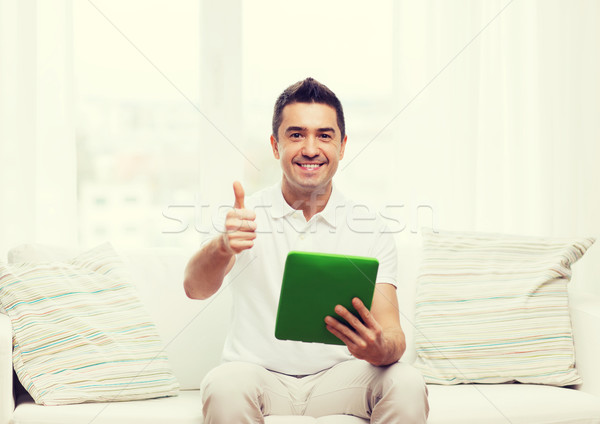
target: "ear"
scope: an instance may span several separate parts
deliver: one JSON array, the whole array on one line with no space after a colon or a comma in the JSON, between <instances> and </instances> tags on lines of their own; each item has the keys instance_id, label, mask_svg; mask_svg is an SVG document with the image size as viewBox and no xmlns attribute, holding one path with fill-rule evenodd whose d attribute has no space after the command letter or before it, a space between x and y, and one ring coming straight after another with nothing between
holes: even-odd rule
<instances>
[{"instance_id":1,"label":"ear","mask_svg":"<svg viewBox=\"0 0 600 424\"><path fill-rule=\"evenodd\" d=\"M344 138L341 143L341 146L339 160L342 160L344 156L345 149L347 140L347 135L345 135Z\"/></svg>"},{"instance_id":2,"label":"ear","mask_svg":"<svg viewBox=\"0 0 600 424\"><path fill-rule=\"evenodd\" d=\"M280 159L280 157L278 147L278 143L274 136L272 135L271 134L270 140L274 157L276 158L274 159Z\"/></svg>"}]
</instances>

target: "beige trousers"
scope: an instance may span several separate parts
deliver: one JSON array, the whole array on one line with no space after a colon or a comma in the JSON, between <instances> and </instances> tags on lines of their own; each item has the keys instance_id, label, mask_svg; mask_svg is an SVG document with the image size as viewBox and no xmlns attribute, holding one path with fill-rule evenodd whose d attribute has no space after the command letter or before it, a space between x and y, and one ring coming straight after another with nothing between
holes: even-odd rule
<instances>
[{"instance_id":1,"label":"beige trousers","mask_svg":"<svg viewBox=\"0 0 600 424\"><path fill-rule=\"evenodd\" d=\"M377 367L360 360L349 360L313 375L303 376L291 376L270 371L255 364L240 362L231 362L220 365L207 374L202 384L203 409L205 424L257 424L264 423L264 415L303 415L316 417L338 414L352 415L367 419L373 424L407 424L426 423L429 410L426 385L420 373L410 365L401 362L385 367Z\"/></svg>"}]
</instances>

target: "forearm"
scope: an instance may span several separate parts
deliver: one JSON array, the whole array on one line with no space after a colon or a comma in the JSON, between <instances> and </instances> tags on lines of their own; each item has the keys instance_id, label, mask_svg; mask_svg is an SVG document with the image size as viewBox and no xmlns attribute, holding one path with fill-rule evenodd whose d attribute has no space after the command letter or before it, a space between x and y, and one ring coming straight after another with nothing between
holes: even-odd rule
<instances>
[{"instance_id":1,"label":"forearm","mask_svg":"<svg viewBox=\"0 0 600 424\"><path fill-rule=\"evenodd\" d=\"M184 288L187 296L193 299L206 299L215 293L221 286L224 278L231 268L235 260L234 254L226 248L222 237L216 237L208 243L191 258L186 267L184 275Z\"/></svg>"}]
</instances>

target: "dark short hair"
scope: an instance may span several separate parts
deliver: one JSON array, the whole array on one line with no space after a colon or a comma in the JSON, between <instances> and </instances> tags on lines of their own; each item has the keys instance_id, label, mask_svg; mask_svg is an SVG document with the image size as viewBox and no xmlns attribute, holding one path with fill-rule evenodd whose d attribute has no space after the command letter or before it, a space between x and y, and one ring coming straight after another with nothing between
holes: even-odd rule
<instances>
[{"instance_id":1,"label":"dark short hair","mask_svg":"<svg viewBox=\"0 0 600 424\"><path fill-rule=\"evenodd\" d=\"M294 103L316 103L329 105L335 109L337 117L337 123L341 133L341 140L345 135L345 123L343 109L341 103L333 91L323 84L310 77L291 85L282 92L277 99L274 108L272 127L273 135L278 141L278 130L282 121L282 113L285 106Z\"/></svg>"}]
</instances>

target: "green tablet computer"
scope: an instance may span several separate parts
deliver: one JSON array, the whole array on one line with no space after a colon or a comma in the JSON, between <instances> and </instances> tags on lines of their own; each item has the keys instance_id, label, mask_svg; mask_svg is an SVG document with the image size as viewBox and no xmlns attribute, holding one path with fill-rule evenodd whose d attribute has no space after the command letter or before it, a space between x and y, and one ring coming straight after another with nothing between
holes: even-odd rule
<instances>
[{"instance_id":1,"label":"green tablet computer","mask_svg":"<svg viewBox=\"0 0 600 424\"><path fill-rule=\"evenodd\" d=\"M355 315L360 316L350 301L357 296L370 310L379 263L376 258L306 252L292 251L287 256L284 271L275 329L276 339L344 345L344 343L326 329L325 317L329 315L345 323L333 310L337 304L342 305Z\"/></svg>"}]
</instances>

